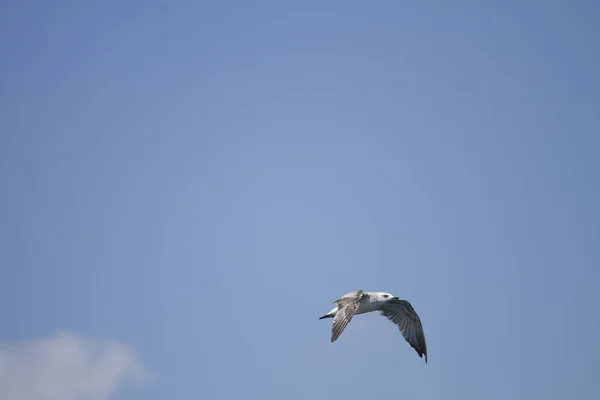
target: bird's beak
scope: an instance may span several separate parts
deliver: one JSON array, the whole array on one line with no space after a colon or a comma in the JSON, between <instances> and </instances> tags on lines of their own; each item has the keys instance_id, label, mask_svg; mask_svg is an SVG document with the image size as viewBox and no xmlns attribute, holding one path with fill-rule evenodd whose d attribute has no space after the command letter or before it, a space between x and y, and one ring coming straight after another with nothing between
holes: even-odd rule
<instances>
[{"instance_id":1,"label":"bird's beak","mask_svg":"<svg viewBox=\"0 0 600 400\"><path fill-rule=\"evenodd\" d=\"M392 300L399 300L399 297L392 297L391 301Z\"/></svg>"}]
</instances>

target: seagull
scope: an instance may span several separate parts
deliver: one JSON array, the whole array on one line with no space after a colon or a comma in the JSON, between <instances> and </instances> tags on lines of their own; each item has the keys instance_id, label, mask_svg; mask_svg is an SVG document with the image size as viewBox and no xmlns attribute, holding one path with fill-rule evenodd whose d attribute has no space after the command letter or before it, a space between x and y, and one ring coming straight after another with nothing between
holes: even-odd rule
<instances>
[{"instance_id":1,"label":"seagull","mask_svg":"<svg viewBox=\"0 0 600 400\"><path fill-rule=\"evenodd\" d=\"M423 328L419 317L410 303L397 297L385 292L366 292L362 290L348 293L332 303L337 305L328 313L318 319L333 318L331 343L335 342L340 336L355 314L362 314L370 312L377 311L398 326L401 333L405 339L421 358L425 357L425 361L427 364L427 348Z\"/></svg>"}]
</instances>

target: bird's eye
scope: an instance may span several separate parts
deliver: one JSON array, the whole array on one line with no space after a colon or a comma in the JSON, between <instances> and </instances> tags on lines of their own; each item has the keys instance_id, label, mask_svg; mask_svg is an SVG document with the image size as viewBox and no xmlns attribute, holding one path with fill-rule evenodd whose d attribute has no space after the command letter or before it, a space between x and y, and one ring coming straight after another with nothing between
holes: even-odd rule
<instances>
[{"instance_id":1,"label":"bird's eye","mask_svg":"<svg viewBox=\"0 0 600 400\"><path fill-rule=\"evenodd\" d=\"M382 297L387 298L389 297L389 295L385 295Z\"/></svg>"}]
</instances>

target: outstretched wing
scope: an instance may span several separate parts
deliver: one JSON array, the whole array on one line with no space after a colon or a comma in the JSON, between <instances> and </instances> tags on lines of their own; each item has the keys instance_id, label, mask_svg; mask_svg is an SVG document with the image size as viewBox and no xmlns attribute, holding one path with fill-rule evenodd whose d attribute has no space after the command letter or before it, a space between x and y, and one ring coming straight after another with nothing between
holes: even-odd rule
<instances>
[{"instance_id":1,"label":"outstretched wing","mask_svg":"<svg viewBox=\"0 0 600 400\"><path fill-rule=\"evenodd\" d=\"M381 314L397 325L405 340L413 347L422 359L424 354L426 363L427 363L427 347L424 333L420 319L411 304L405 300L390 300L381 308Z\"/></svg>"},{"instance_id":2,"label":"outstretched wing","mask_svg":"<svg viewBox=\"0 0 600 400\"><path fill-rule=\"evenodd\" d=\"M331 341L332 343L338 339L358 309L361 300L363 296L363 291L359 290L354 295L350 296L347 295L333 302L338 305L338 310L333 320Z\"/></svg>"}]
</instances>

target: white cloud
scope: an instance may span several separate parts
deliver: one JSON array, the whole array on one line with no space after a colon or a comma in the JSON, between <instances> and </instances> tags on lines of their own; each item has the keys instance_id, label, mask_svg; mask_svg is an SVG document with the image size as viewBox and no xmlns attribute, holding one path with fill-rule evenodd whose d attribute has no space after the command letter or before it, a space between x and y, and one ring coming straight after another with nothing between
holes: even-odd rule
<instances>
[{"instance_id":1,"label":"white cloud","mask_svg":"<svg viewBox=\"0 0 600 400\"><path fill-rule=\"evenodd\" d=\"M141 365L133 348L125 344L114 341L104 341L82 338L68 333L60 332L53 337L34 341L24 341L11 344L0 344L0 400L109 400L119 385L128 381L140 384L150 380L150 375Z\"/></svg>"}]
</instances>

